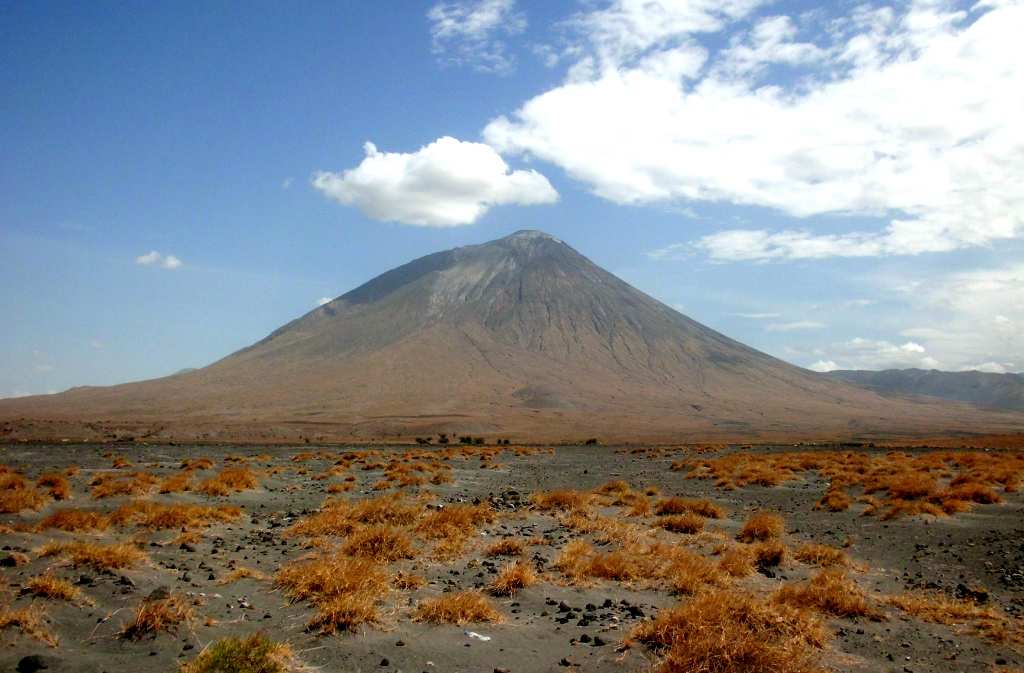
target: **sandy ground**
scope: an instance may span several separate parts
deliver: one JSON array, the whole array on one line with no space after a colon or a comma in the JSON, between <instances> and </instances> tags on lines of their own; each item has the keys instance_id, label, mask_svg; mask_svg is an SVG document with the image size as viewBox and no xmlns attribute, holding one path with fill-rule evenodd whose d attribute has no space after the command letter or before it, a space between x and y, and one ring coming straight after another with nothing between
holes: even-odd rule
<instances>
[{"instance_id":1,"label":"sandy ground","mask_svg":"<svg viewBox=\"0 0 1024 673\"><path fill-rule=\"evenodd\" d=\"M750 512L767 509L785 516L787 545L811 541L841 546L867 569L856 578L865 590L886 595L921 586L955 593L958 585L987 588L990 602L1017 620L1024 614L1024 498L1011 493L1003 504L981 506L949 518L910 517L888 521L862 515L860 506L837 514L813 509L827 485L815 475L781 486L719 490L711 481L690 479L668 468L684 451L642 455L608 447L559 448L551 454L516 456L506 451L497 458L500 469L479 469L479 459L451 460L453 482L428 488L440 502L490 501L500 514L495 523L484 526L463 557L452 563L432 562L427 554L401 565L428 578L426 587L399 593L387 601L381 625L326 637L306 632L305 625L313 611L306 603L289 603L270 581L249 579L220 584L235 563L273 574L285 563L306 555L302 540L281 535L285 528L322 505L328 482L311 479L331 466L332 460L291 461L292 455L318 447L12 446L0 448L0 461L30 477L77 464L73 499L31 512L0 515L0 522L18 527L63 507L114 509L128 498L91 499L86 485L91 475L111 468L111 450L160 478L176 473L183 458L208 456L220 467L224 456L267 454L272 460L250 463L254 469L282 466L280 474L261 477L261 487L219 499L190 493L149 496L160 502L231 503L245 510L238 522L211 526L194 546L168 544L178 531L152 533L142 539L152 562L133 569L103 573L32 553L45 542L76 537L59 531L15 532L0 536L0 556L23 551L31 560L25 565L1 568L11 605L46 604L51 630L61 641L56 649L8 629L1 632L0 671L14 670L26 655L40 655L51 671L107 672L172 671L215 638L261 630L275 639L289 641L303 661L324 671L485 672L504 670L518 673L567 670L632 672L649 669L655 657L643 647L619 648L631 628L681 600L664 591L599 580L587 587L569 586L548 569L539 583L510 598L492 599L505 616L505 623L437 626L411 620L414 604L449 588L485 587L502 563L482 556L483 545L503 537L545 537L549 544L528 547L527 558L544 570L574 533L549 516L525 507L531 492L560 488L591 489L617 478L637 487L656 486L665 495L709 497L729 510L729 518L709 522L708 529L732 538ZM1009 646L984 641L962 628L929 624L889 611L887 620L829 619L836 638L820 653L823 664L842 671L972 672L1024 666L1024 656ZM117 631L143 599L161 586L195 600L197 617L176 632L136 641L117 638ZM94 604L77 605L19 595L26 580L47 570L76 583ZM790 559L779 568L744 581L754 590L768 592L785 582L805 578L814 570ZM381 471L356 471L356 490L339 497L369 497ZM99 540L129 539L136 530L110 529ZM407 452L410 447L374 448L387 454ZM334 457L345 450L329 446L323 450Z\"/></svg>"}]
</instances>

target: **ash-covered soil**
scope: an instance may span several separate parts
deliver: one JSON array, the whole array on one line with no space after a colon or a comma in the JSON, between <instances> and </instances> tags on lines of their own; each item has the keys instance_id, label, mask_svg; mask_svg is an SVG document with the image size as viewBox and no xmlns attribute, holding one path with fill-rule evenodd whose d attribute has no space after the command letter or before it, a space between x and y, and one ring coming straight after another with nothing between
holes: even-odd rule
<instances>
[{"instance_id":1,"label":"ash-covered soil","mask_svg":"<svg viewBox=\"0 0 1024 673\"><path fill-rule=\"evenodd\" d=\"M776 487L748 486L724 491L708 479L688 479L671 464L696 455L685 449L635 451L610 447L559 447L552 452L518 455L510 448L485 461L475 454L445 460L452 481L399 489L410 497L431 492L430 507L454 503L490 503L498 516L473 531L462 553L452 560L437 560L429 541L414 538L415 558L392 563L388 570L422 575L428 583L419 588L393 591L379 605L379 622L327 636L306 629L315 610L307 601L290 602L272 580L281 567L311 554L310 539L284 533L291 525L315 513L327 498L372 498L398 489L374 491L390 458L440 449L372 447L375 454L326 479L318 479L343 456L362 447L33 446L2 447L0 462L33 482L42 474L77 466L68 501L48 501L40 510L0 515L7 528L0 538L0 563L5 587L0 603L14 609L35 603L46 608L46 628L60 640L54 648L11 627L1 630L0 671L31 670L90 672L175 671L215 638L262 631L273 639L290 643L302 661L323 671L482 672L603 671L629 673L657 665L659 654L638 643L622 647L632 630L665 608L689 599L647 582L598 579L572 584L552 564L567 543L578 537L590 540L598 550L614 545L564 525L555 513L530 508L530 494L557 489L591 490L618 479L637 489L656 488L650 502L670 496L710 499L726 508L727 518L708 520L702 535L685 535L657 529L659 538L714 558L716 547L731 543L750 513L767 510L784 516L787 548L813 541L843 548L859 567L849 574L872 599L924 588L979 601L1005 615L1013 628L1024 613L1024 500L1019 493L1002 493L1003 501L946 517L910 516L889 520L863 514L863 504L838 513L815 509L828 484L813 471ZM149 530L125 524L95 534L33 529L33 524L61 508L86 508L111 512L137 497L92 498L88 482L120 456L132 463L118 472L146 471L161 481L178 473L183 460L208 456L215 466L195 472L194 483L216 474L228 456L243 456L258 476L259 487L218 497L189 492L159 494L155 488L141 497L155 502L238 505L243 515L235 521L210 525L190 542L178 542L182 530ZM969 625L930 624L879 603L884 619L823 617L836 637L817 653L823 666L840 671L984 672L1024 666L1024 655L1011 643L982 638ZM500 623L437 625L412 619L417 604L450 590L486 588L508 559L485 557L485 546L504 538L529 541L522 558L538 570L540 581L510 597L490 597L505 619ZM150 559L132 568L104 570L37 553L48 541L135 541ZM185 595L194 614L177 628L135 640L118 636L123 625L153 592ZM818 571L788 556L779 567L766 567L735 584L761 596ZM30 578L47 573L70 580L87 600L71 602L35 597L22 590ZM656 528L657 516L627 517L620 508L600 502L596 511L645 528ZM239 565L262 572L268 579L247 578L223 583ZM330 484L351 484L352 491L329 495ZM310 452L318 455L296 462L295 455Z\"/></svg>"}]
</instances>

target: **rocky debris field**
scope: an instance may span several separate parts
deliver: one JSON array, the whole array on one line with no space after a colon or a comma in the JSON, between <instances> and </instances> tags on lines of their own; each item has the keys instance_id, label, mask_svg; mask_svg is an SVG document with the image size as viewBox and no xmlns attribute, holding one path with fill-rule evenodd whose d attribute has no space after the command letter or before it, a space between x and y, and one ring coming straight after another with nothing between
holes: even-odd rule
<instances>
[{"instance_id":1,"label":"rocky debris field","mask_svg":"<svg viewBox=\"0 0 1024 673\"><path fill-rule=\"evenodd\" d=\"M1024 667L1024 500L1016 490L1024 475L1024 457L1013 451L836 450L772 447L353 447L69 446L17 445L0 448L0 639L0 671L224 671L210 663L228 645L257 634L266 641L267 670L448 672L632 671L1017 671Z\"/></svg>"}]
</instances>

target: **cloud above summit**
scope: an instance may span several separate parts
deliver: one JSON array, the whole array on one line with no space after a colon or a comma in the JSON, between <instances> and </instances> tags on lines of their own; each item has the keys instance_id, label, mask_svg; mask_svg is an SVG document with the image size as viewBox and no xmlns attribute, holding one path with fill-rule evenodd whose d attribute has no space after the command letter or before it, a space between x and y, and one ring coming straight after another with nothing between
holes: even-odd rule
<instances>
[{"instance_id":1,"label":"cloud above summit","mask_svg":"<svg viewBox=\"0 0 1024 673\"><path fill-rule=\"evenodd\" d=\"M558 194L547 179L535 170L512 170L497 152L486 144L463 141L444 136L412 153L380 152L372 142L364 145L366 156L357 167L339 172L320 171L314 174L312 185L326 196L343 204L357 207L370 219L429 227L450 227L472 224L496 205L531 205L552 203L558 201Z\"/></svg>"},{"instance_id":2,"label":"cloud above summit","mask_svg":"<svg viewBox=\"0 0 1024 673\"><path fill-rule=\"evenodd\" d=\"M689 242L686 247L720 261L911 255L987 245L1024 234L1024 145L1019 111L1024 109L1024 69L1013 59L1024 24L1024 3L1012 1L966 3L933 0L857 5L847 15L829 16L824 10L788 15L766 13L778 7L755 0L708 1L618 0L572 18L573 37L562 51L571 62L564 81L487 124L483 139L503 154L525 155L557 165L602 198L621 204L713 202L765 207L802 221L779 231L763 227L721 230Z\"/></svg>"}]
</instances>

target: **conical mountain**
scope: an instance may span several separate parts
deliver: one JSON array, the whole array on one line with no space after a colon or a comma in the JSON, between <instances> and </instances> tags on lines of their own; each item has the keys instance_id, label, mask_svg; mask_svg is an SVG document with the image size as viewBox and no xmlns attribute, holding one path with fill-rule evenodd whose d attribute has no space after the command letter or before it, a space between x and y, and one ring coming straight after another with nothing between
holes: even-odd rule
<instances>
[{"instance_id":1,"label":"conical mountain","mask_svg":"<svg viewBox=\"0 0 1024 673\"><path fill-rule=\"evenodd\" d=\"M790 438L871 436L876 433L932 433L951 430L1000 430L1024 427L1021 415L984 413L967 406L894 401L793 366L725 337L651 298L596 265L558 239L538 231L521 231L496 241L431 254L387 272L276 330L264 339L205 368L155 380L103 388L79 388L57 396L0 402L0 419L20 415L66 422L105 419L164 437L313 438L374 437L449 432L549 439L595 436L610 440L748 437Z\"/></svg>"}]
</instances>

